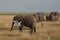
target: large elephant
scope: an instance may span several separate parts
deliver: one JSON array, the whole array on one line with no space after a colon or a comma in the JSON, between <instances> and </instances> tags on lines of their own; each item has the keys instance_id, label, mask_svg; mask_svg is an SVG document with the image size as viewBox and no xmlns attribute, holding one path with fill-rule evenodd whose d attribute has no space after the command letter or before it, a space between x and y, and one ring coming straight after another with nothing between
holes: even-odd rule
<instances>
[{"instance_id":1,"label":"large elephant","mask_svg":"<svg viewBox=\"0 0 60 40\"><path fill-rule=\"evenodd\" d=\"M25 16L24 17L22 16L15 16L13 19L11 30L12 30L14 23L16 23L16 21L20 31L22 31L23 27L24 26L29 27L31 29L30 33L34 32L32 31L36 32L36 27L35 26L36 20L34 16L33 15L29 15Z\"/></svg>"},{"instance_id":2,"label":"large elephant","mask_svg":"<svg viewBox=\"0 0 60 40\"><path fill-rule=\"evenodd\" d=\"M45 21L46 20L45 16L43 12L40 12L33 14L35 18L36 18L38 22L41 21Z\"/></svg>"}]
</instances>

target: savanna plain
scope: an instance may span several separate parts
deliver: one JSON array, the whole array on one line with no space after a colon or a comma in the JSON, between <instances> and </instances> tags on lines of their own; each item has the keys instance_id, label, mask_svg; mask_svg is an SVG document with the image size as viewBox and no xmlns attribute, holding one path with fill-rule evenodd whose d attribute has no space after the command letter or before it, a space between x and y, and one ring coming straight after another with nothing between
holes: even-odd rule
<instances>
[{"instance_id":1,"label":"savanna plain","mask_svg":"<svg viewBox=\"0 0 60 40\"><path fill-rule=\"evenodd\" d=\"M43 26L42 28L41 25L42 22L40 22L36 23L36 33L33 32L32 34L28 33L30 32L30 29L26 27L23 28L23 32L20 32L18 29L18 27L14 27L12 31L10 31L12 20L15 15L18 15L16 14L12 14L14 13L8 14L6 14L2 13L4 14L0 13L0 40L60 40L60 18L59 21L43 21ZM20 15L28 15L26 14L17 14ZM31 14L32 14L32 13L31 12Z\"/></svg>"}]
</instances>

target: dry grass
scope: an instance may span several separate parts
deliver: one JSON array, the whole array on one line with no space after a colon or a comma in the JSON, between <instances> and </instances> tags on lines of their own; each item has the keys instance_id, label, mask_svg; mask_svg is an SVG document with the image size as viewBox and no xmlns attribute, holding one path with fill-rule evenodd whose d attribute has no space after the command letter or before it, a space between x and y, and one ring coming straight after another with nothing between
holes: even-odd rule
<instances>
[{"instance_id":1,"label":"dry grass","mask_svg":"<svg viewBox=\"0 0 60 40\"><path fill-rule=\"evenodd\" d=\"M60 40L60 21L55 21L51 22L47 21L43 22L44 27L42 28L40 24L42 23L38 22L40 23L36 23L37 32L32 34L29 34L29 30L30 32L29 28L25 28L24 27L23 32L21 32L17 29L13 30L12 32L10 31L12 19L14 15L0 15L0 40Z\"/></svg>"}]
</instances>

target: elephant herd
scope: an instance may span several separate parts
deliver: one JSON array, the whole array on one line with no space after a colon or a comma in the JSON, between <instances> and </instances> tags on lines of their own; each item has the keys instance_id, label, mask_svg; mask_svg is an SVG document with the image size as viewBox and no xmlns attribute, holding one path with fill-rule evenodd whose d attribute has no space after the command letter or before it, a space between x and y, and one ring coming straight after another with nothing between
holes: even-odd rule
<instances>
[{"instance_id":1,"label":"elephant herd","mask_svg":"<svg viewBox=\"0 0 60 40\"><path fill-rule=\"evenodd\" d=\"M21 15L17 15L13 17L12 25L11 28L11 32L15 23L17 23L15 24L19 27L19 31L22 31L23 30L23 26L29 27L31 29L30 33L35 32L36 32L36 24L35 26L36 23L42 21L40 22L45 21L58 21L59 20L59 16L58 12L52 12L48 15L45 16L44 13L40 12L30 15L23 16Z\"/></svg>"},{"instance_id":2,"label":"elephant herd","mask_svg":"<svg viewBox=\"0 0 60 40\"><path fill-rule=\"evenodd\" d=\"M46 16L47 21L58 21L59 19L59 14L56 12L51 12L49 16Z\"/></svg>"}]
</instances>

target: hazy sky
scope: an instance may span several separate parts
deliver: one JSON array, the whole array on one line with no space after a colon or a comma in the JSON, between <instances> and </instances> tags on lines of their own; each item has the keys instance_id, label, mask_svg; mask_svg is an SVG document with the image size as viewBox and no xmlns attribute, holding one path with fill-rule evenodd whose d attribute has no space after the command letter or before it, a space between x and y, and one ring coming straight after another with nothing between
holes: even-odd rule
<instances>
[{"instance_id":1,"label":"hazy sky","mask_svg":"<svg viewBox=\"0 0 60 40\"><path fill-rule=\"evenodd\" d=\"M56 11L60 11L60 0L0 0L0 12L47 12Z\"/></svg>"}]
</instances>

